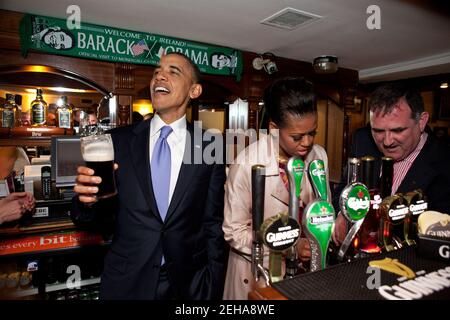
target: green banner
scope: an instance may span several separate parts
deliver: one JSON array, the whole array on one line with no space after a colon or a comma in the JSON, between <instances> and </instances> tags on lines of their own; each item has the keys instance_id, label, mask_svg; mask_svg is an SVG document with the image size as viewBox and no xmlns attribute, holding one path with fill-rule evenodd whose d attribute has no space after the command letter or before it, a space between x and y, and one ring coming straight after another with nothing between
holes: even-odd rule
<instances>
[{"instance_id":1,"label":"green banner","mask_svg":"<svg viewBox=\"0 0 450 320\"><path fill-rule=\"evenodd\" d=\"M181 52L190 58L199 68L202 73L217 75L235 76L238 82L241 77L243 66L241 51L230 48L214 46L175 38L90 24L82 23L80 29L69 29L64 19L25 14L20 25L20 32L22 52L25 57L29 49L55 54L113 62L153 65L157 65L163 53Z\"/></svg>"}]
</instances>

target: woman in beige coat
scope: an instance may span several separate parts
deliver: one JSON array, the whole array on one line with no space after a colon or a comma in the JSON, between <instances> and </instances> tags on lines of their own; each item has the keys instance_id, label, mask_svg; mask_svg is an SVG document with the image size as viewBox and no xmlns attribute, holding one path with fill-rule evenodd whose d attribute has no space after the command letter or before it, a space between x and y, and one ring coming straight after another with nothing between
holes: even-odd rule
<instances>
[{"instance_id":1,"label":"woman in beige coat","mask_svg":"<svg viewBox=\"0 0 450 320\"><path fill-rule=\"evenodd\" d=\"M322 159L328 169L328 160L326 152L321 146L314 144L314 138L317 127L317 112L312 84L301 78L283 78L276 81L266 89L264 96L265 107L268 112L270 134L263 136L240 153L231 166L225 188L225 206L223 227L225 238L231 247L225 284L224 300L247 299L250 291L254 290L255 284L251 270L252 225L251 167L256 164L261 164L266 167L265 172L264 220L279 213L288 211L288 190L283 180L279 163L285 163L290 157L295 155L301 157L307 167L313 159ZM300 207L304 207L315 198L312 187L305 175L301 185ZM297 244L297 248L301 261L307 261L310 257L310 249L306 238L300 238ZM268 266L268 250L265 246L264 266Z\"/></svg>"}]
</instances>

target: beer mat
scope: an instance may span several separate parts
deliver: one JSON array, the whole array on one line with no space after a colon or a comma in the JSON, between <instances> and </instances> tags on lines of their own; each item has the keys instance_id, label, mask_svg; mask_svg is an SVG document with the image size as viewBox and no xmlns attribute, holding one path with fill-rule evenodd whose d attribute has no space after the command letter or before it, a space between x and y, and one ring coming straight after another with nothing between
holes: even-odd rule
<instances>
[{"instance_id":1,"label":"beer mat","mask_svg":"<svg viewBox=\"0 0 450 320\"><path fill-rule=\"evenodd\" d=\"M304 274L272 284L274 288L290 300L365 300L402 299L408 298L417 299L450 300L450 264L443 261L431 259L418 255L415 247L408 247L402 249L333 266L323 270ZM369 266L369 261L381 260L385 258L398 259L385 269L392 270L396 268L402 270L413 270L412 278L403 277L394 273Z\"/></svg>"}]
</instances>

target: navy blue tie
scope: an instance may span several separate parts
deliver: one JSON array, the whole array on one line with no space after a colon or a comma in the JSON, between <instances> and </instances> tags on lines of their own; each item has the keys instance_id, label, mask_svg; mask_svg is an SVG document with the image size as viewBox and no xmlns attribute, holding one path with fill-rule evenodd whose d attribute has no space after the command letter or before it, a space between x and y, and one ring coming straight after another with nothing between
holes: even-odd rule
<instances>
[{"instance_id":1,"label":"navy blue tie","mask_svg":"<svg viewBox=\"0 0 450 320\"><path fill-rule=\"evenodd\" d=\"M151 172L153 189L159 212L162 219L164 221L167 214L169 203L170 182L171 168L171 151L167 139L168 135L174 130L169 126L163 126L160 131L160 135L156 143L152 154L151 165Z\"/></svg>"}]
</instances>

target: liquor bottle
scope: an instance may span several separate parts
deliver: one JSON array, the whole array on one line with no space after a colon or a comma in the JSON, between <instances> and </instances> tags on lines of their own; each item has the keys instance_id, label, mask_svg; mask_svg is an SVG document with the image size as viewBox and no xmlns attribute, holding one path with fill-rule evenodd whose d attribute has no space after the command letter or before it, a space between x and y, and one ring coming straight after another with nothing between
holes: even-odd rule
<instances>
[{"instance_id":1,"label":"liquor bottle","mask_svg":"<svg viewBox=\"0 0 450 320\"><path fill-rule=\"evenodd\" d=\"M32 282L32 273L29 272L25 270L23 270L20 274L19 282L19 286L23 289L29 288L31 286Z\"/></svg>"},{"instance_id":2,"label":"liquor bottle","mask_svg":"<svg viewBox=\"0 0 450 320\"><path fill-rule=\"evenodd\" d=\"M370 156L361 157L361 182L367 186L370 196L370 206L365 218L361 226L358 237L359 241L359 251L365 253L377 253L381 251L379 244L380 211L378 210L382 200L378 188L376 188L373 174L374 168L375 158Z\"/></svg>"},{"instance_id":3,"label":"liquor bottle","mask_svg":"<svg viewBox=\"0 0 450 320\"><path fill-rule=\"evenodd\" d=\"M20 120L18 116L18 110L17 106L15 102L15 95L13 94L7 93L6 96L6 101L3 107L2 112L2 117L1 126L3 127L7 127L12 128L20 125Z\"/></svg>"},{"instance_id":4,"label":"liquor bottle","mask_svg":"<svg viewBox=\"0 0 450 320\"><path fill-rule=\"evenodd\" d=\"M389 157L382 157L382 167L381 171L380 188L380 194L383 199L391 195L392 191L393 173L393 158Z\"/></svg>"},{"instance_id":5,"label":"liquor bottle","mask_svg":"<svg viewBox=\"0 0 450 320\"><path fill-rule=\"evenodd\" d=\"M61 96L59 103L58 101L57 118L57 126L60 128L64 128L71 129L73 126L73 122L72 109L68 103L67 101L67 97L65 96Z\"/></svg>"},{"instance_id":6,"label":"liquor bottle","mask_svg":"<svg viewBox=\"0 0 450 320\"><path fill-rule=\"evenodd\" d=\"M16 94L15 97L15 102L17 106L17 110L16 114L17 120L17 126L22 126L24 125L22 119L22 95Z\"/></svg>"},{"instance_id":7,"label":"liquor bottle","mask_svg":"<svg viewBox=\"0 0 450 320\"><path fill-rule=\"evenodd\" d=\"M30 104L31 116L31 124L34 126L40 126L45 125L47 117L48 107L47 103L43 100L42 95L42 89L38 88L37 90L36 88L36 99L32 101L31 106Z\"/></svg>"},{"instance_id":8,"label":"liquor bottle","mask_svg":"<svg viewBox=\"0 0 450 320\"><path fill-rule=\"evenodd\" d=\"M360 182L361 176L360 178L361 174L360 171L361 163L360 159L355 157L351 157L348 159L347 172L347 185L352 183L355 182Z\"/></svg>"},{"instance_id":9,"label":"liquor bottle","mask_svg":"<svg viewBox=\"0 0 450 320\"><path fill-rule=\"evenodd\" d=\"M3 116L4 104L0 104L0 127L2 127L3 120Z\"/></svg>"},{"instance_id":10,"label":"liquor bottle","mask_svg":"<svg viewBox=\"0 0 450 320\"><path fill-rule=\"evenodd\" d=\"M390 196L392 192L393 172L393 158L389 157L382 157L382 162L380 182L380 194L383 200ZM391 235L388 234L389 230L388 228L389 226L389 218L384 216L383 212L381 213L380 230L380 243L383 243L381 236L386 237Z\"/></svg>"},{"instance_id":11,"label":"liquor bottle","mask_svg":"<svg viewBox=\"0 0 450 320\"><path fill-rule=\"evenodd\" d=\"M389 157L382 157L382 162L380 182L380 194L383 200L379 210L380 221L379 238L379 246L385 251L391 251L402 247L403 229L403 218L399 218L396 213L404 211L403 199L401 194L395 195L391 195L392 191L393 173L393 158Z\"/></svg>"},{"instance_id":12,"label":"liquor bottle","mask_svg":"<svg viewBox=\"0 0 450 320\"><path fill-rule=\"evenodd\" d=\"M6 287L8 290L17 289L19 285L20 273L21 272L15 271L13 272L8 274L6 282Z\"/></svg>"}]
</instances>

